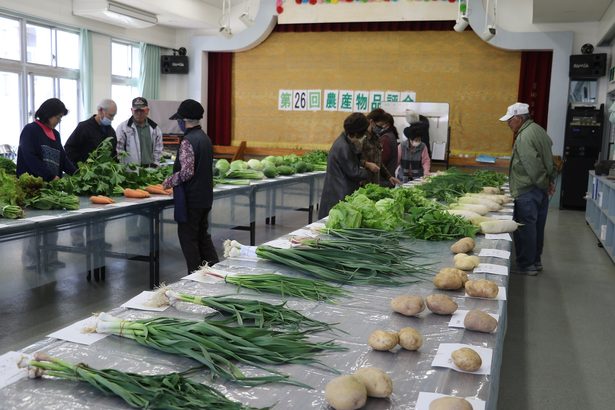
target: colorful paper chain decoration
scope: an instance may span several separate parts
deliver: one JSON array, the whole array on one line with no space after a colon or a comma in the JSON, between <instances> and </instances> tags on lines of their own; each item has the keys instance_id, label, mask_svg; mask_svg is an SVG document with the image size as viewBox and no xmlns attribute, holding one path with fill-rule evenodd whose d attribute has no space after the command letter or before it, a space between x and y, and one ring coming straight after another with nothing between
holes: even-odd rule
<instances>
[{"instance_id":1,"label":"colorful paper chain decoration","mask_svg":"<svg viewBox=\"0 0 615 410\"><path fill-rule=\"evenodd\" d=\"M399 0L294 0L296 4L300 5L304 4L308 4L313 5L325 3L326 4L351 3L355 2L356 3L386 2L396 2ZM276 10L279 15L284 12L283 3L284 0L276 0ZM450 3L454 3L459 0L413 0L416 1L422 1L426 2L433 1L447 1ZM407 1L413 1L409 0Z\"/></svg>"}]
</instances>

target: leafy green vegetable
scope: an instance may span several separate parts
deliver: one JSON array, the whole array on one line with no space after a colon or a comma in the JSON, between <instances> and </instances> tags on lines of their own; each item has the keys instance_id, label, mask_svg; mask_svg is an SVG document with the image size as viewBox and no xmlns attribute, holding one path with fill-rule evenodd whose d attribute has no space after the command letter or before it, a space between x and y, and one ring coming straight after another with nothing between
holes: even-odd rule
<instances>
[{"instance_id":1,"label":"leafy green vegetable","mask_svg":"<svg viewBox=\"0 0 615 410\"><path fill-rule=\"evenodd\" d=\"M217 169L220 176L225 176L227 172L228 172L230 168L230 164L228 160L223 158L222 159L218 159L215 164L215 168Z\"/></svg>"},{"instance_id":2,"label":"leafy green vegetable","mask_svg":"<svg viewBox=\"0 0 615 410\"><path fill-rule=\"evenodd\" d=\"M11 175L15 175L16 173L16 164L11 159L3 157L0 156L0 169L4 170L7 174Z\"/></svg>"},{"instance_id":3,"label":"leafy green vegetable","mask_svg":"<svg viewBox=\"0 0 615 410\"><path fill-rule=\"evenodd\" d=\"M77 196L66 193L62 191L58 191L45 188L40 190L36 196L27 200L27 205L34 208L43 210L56 209L61 209L74 210L79 209L79 199Z\"/></svg>"}]
</instances>

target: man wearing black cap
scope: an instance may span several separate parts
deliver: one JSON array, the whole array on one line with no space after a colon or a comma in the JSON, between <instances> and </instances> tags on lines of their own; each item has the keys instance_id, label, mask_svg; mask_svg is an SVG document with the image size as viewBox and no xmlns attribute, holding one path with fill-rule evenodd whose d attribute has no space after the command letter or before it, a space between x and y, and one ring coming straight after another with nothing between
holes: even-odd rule
<instances>
[{"instance_id":1,"label":"man wearing black cap","mask_svg":"<svg viewBox=\"0 0 615 410\"><path fill-rule=\"evenodd\" d=\"M184 134L177 153L172 175L162 183L165 188L174 187L175 219L178 224L178 235L183 254L186 260L189 274L206 263L212 265L218 262L218 257L210 235L208 231L208 217L213 201L213 149L210 139L200 126L200 121L203 117L204 109L200 103L191 99L183 101L179 106L177 112L169 119L175 119Z\"/></svg>"},{"instance_id":2,"label":"man wearing black cap","mask_svg":"<svg viewBox=\"0 0 615 410\"><path fill-rule=\"evenodd\" d=\"M127 164L138 164L144 166L159 166L163 148L163 143L162 132L159 126L152 120L148 118L149 110L148 103L146 99L142 97L136 97L132 102L132 116L127 120L121 123L116 130L117 138L117 147L118 157L121 157L121 161ZM126 156L118 155L125 152Z\"/></svg>"},{"instance_id":3,"label":"man wearing black cap","mask_svg":"<svg viewBox=\"0 0 615 410\"><path fill-rule=\"evenodd\" d=\"M368 178L370 174L379 172L379 166L372 162L365 161L362 168L360 157L369 122L365 115L361 113L353 113L344 120L344 130L333 144L328 154L327 167L318 216L319 219L326 217L332 207L359 188L360 182Z\"/></svg>"}]
</instances>

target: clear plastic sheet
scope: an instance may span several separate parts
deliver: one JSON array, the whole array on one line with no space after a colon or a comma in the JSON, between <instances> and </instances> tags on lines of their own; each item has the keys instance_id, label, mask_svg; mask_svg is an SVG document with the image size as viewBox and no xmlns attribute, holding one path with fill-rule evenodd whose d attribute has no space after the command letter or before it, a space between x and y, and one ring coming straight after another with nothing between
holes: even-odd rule
<instances>
[{"instance_id":1,"label":"clear plastic sheet","mask_svg":"<svg viewBox=\"0 0 615 410\"><path fill-rule=\"evenodd\" d=\"M313 318L332 323L338 323L336 331L319 333L310 337L317 341L334 340L349 350L326 354L319 357L324 366L287 365L274 367L297 380L312 386L313 390L282 384L245 388L220 380L210 381L205 372L197 377L220 390L230 398L255 407L275 405L276 409L328 408L324 398L324 386L338 374L328 368L334 368L342 374L351 373L364 366L380 367L393 378L394 392L390 399L369 399L365 409L413 409L420 391L478 398L487 402L487 408L496 409L503 343L506 327L506 302L468 298L460 291L453 292L435 290L430 282L395 287L353 286L345 287L352 293L350 298L341 298L334 304L293 299L287 305ZM28 347L25 352L44 351L73 362L83 362L95 367L116 369L147 374L155 374L186 370L196 364L188 359L163 353L141 346L130 340L110 336L88 347L47 339ZM23 380L0 390L0 398L5 408L45 409L109 409L128 408L120 399L101 395L83 383L43 380ZM391 297L403 294L427 295L441 292L453 297L461 309L478 308L501 316L496 334L485 334L447 327L451 316L438 316L426 310L417 317L406 317L392 312L389 305ZM487 376L461 373L445 368L433 368L430 363L442 342L471 344L494 349L491 374ZM367 344L368 335L375 329L397 330L407 326L416 327L424 336L424 345L416 352L406 351L398 347L392 352L374 352ZM232 295L243 298L253 298L274 303L281 301L276 295L258 294L220 282L207 284L184 280L168 286L177 291L201 295ZM109 313L125 318L172 316L198 320L211 310L185 303L179 303L161 313L138 311L119 308ZM432 242L416 241L405 245L425 254L434 271L445 266L452 266L451 242ZM217 265L217 269L242 273L279 272L294 275L290 270L268 262L228 259ZM490 240L478 237L475 254L482 248L510 250L511 242ZM477 274L471 276L488 278L506 287L508 276ZM508 260L481 256L482 262L510 265ZM263 374L261 370L240 366L247 375Z\"/></svg>"}]
</instances>

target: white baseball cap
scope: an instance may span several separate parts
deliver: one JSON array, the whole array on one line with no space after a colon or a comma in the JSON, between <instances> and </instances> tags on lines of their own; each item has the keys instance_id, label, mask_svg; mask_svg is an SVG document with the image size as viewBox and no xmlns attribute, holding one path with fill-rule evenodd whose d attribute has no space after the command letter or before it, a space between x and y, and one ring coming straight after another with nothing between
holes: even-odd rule
<instances>
[{"instance_id":1,"label":"white baseball cap","mask_svg":"<svg viewBox=\"0 0 615 410\"><path fill-rule=\"evenodd\" d=\"M507 121L511 118L516 115L529 114L529 105L524 103L520 103L518 102L511 105L507 108L507 113L498 120L503 121Z\"/></svg>"}]
</instances>

